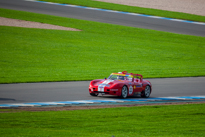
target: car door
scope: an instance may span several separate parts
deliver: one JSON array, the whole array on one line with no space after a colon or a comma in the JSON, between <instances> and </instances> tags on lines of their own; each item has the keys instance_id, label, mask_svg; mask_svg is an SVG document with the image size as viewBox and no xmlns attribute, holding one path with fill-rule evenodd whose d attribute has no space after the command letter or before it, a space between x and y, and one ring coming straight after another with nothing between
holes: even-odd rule
<instances>
[{"instance_id":1,"label":"car door","mask_svg":"<svg viewBox=\"0 0 205 137\"><path fill-rule=\"evenodd\" d=\"M133 84L135 84L133 86L134 92L141 92L142 90L142 84L139 77L135 76L134 75L134 80Z\"/></svg>"}]
</instances>

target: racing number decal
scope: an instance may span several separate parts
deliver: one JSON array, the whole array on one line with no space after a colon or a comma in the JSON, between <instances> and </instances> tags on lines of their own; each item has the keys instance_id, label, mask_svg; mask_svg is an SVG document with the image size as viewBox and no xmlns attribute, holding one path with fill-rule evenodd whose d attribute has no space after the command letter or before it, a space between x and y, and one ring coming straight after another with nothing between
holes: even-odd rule
<instances>
[{"instance_id":1,"label":"racing number decal","mask_svg":"<svg viewBox=\"0 0 205 137\"><path fill-rule=\"evenodd\" d=\"M98 90L99 91L104 92L104 87L100 87L99 85Z\"/></svg>"},{"instance_id":2,"label":"racing number decal","mask_svg":"<svg viewBox=\"0 0 205 137\"><path fill-rule=\"evenodd\" d=\"M129 94L132 94L133 92L133 87L131 85L129 88Z\"/></svg>"}]
</instances>

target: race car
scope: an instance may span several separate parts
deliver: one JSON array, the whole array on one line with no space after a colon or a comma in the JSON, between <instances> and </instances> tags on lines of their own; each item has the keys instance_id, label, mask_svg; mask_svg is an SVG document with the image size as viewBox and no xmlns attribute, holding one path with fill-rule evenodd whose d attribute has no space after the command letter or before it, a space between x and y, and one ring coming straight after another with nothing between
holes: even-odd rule
<instances>
[{"instance_id":1,"label":"race car","mask_svg":"<svg viewBox=\"0 0 205 137\"><path fill-rule=\"evenodd\" d=\"M108 78L102 79L91 80L89 87L89 92L91 96L98 96L98 94L112 95L119 96L123 98L127 98L129 96L140 95L141 97L148 98L150 95L152 91L152 86L149 80L143 80L143 76L141 74L137 74L129 73L126 71L122 71L124 72L112 73Z\"/></svg>"}]
</instances>

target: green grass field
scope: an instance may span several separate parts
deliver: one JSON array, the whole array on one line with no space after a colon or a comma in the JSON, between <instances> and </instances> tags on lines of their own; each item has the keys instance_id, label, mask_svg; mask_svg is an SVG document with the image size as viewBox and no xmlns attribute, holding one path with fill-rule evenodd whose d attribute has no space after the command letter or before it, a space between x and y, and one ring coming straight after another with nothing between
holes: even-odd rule
<instances>
[{"instance_id":1,"label":"green grass field","mask_svg":"<svg viewBox=\"0 0 205 137\"><path fill-rule=\"evenodd\" d=\"M153 9L149 8L145 8L133 6L129 6L117 4L103 2L91 0L40 0L43 1L59 3L68 4L84 6L91 7L99 8L103 9L107 9L119 11L131 12L132 13L137 13L149 15L153 15L158 16L172 18L188 20L203 22L205 22L205 20L204 16L202 16L191 14L184 13L178 12L174 12L162 10Z\"/></svg>"},{"instance_id":2,"label":"green grass field","mask_svg":"<svg viewBox=\"0 0 205 137\"><path fill-rule=\"evenodd\" d=\"M193 36L183 35L129 27L65 18L4 9L0 9L0 16L10 18L33 21L75 28L82 30L78 32L54 30L24 28L0 26L0 83L29 82L52 81L87 80L98 78L103 78L111 73L126 70L130 72L143 74L145 78L152 77L171 77L194 76L205 76L205 70L204 56L205 46L205 38ZM155 106L111 108L88 110L62 111L32 112L16 112L15 109L0 109L0 134L3 137L21 136L22 137L32 136L36 137L53 136L71 136L120 137L146 137L201 137L205 135L204 127L205 125L205 104L194 104L190 105ZM10 111L10 113L1 113L5 111Z\"/></svg>"},{"instance_id":3,"label":"green grass field","mask_svg":"<svg viewBox=\"0 0 205 137\"><path fill-rule=\"evenodd\" d=\"M187 137L203 137L205 134L204 125L205 127L205 104L192 104L190 105L183 105L161 106L154 106L132 107L110 108L87 110L63 111L32 112L20 112L4 113L0 113L0 133L2 137L9 137L13 136L18 137L24 137L28 136L33 137L41 136L42 137L55 136L62 137L60 136L79 137L113 137L111 136L120 137Z\"/></svg>"},{"instance_id":4,"label":"green grass field","mask_svg":"<svg viewBox=\"0 0 205 137\"><path fill-rule=\"evenodd\" d=\"M205 53L205 37L190 36L137 28L114 25L74 19L52 16L4 9L0 9L0 16L5 17L26 20L46 23L68 27L76 28L82 30L77 32L69 31L25 28L0 26L0 35L1 39L0 44L0 83L32 82L47 81L58 81L89 80L107 77L111 72L125 71L142 74L145 78L164 77L177 77L200 76L205 76Z\"/></svg>"}]
</instances>

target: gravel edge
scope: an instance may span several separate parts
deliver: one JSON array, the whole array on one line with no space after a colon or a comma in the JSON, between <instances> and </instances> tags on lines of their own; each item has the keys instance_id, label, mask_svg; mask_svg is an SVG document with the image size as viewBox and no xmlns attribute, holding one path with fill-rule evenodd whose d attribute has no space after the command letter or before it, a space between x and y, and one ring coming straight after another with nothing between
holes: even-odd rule
<instances>
[{"instance_id":1,"label":"gravel edge","mask_svg":"<svg viewBox=\"0 0 205 137\"><path fill-rule=\"evenodd\" d=\"M0 17L0 26L9 26L18 27L31 28L46 29L62 30L71 31L82 31L74 28L65 27L54 25L42 23L29 21L20 20L16 19L12 19L3 17Z\"/></svg>"}]
</instances>

